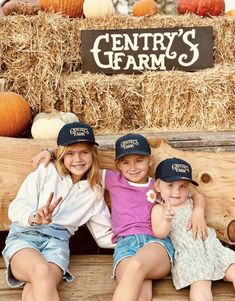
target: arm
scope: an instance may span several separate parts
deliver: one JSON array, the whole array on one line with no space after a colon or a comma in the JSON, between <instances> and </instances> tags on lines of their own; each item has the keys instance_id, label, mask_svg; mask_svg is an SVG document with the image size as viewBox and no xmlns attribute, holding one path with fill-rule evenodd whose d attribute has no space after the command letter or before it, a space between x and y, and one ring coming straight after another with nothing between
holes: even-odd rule
<instances>
[{"instance_id":1,"label":"arm","mask_svg":"<svg viewBox=\"0 0 235 301\"><path fill-rule=\"evenodd\" d=\"M158 204L156 204L153 208L151 214L152 231L157 238L161 238L162 239L167 237L170 232L171 228L171 221L174 215L174 213L172 216L172 212L166 212L166 210L162 205Z\"/></svg>"},{"instance_id":2,"label":"arm","mask_svg":"<svg viewBox=\"0 0 235 301\"><path fill-rule=\"evenodd\" d=\"M193 191L192 195L193 205L193 212L188 224L187 229L188 230L192 228L192 234L194 241L196 238L197 234L204 240L206 239L207 235L207 227L205 219L205 214L206 204L204 196L200 193L196 191Z\"/></svg>"},{"instance_id":3,"label":"arm","mask_svg":"<svg viewBox=\"0 0 235 301\"><path fill-rule=\"evenodd\" d=\"M8 211L8 216L11 221L18 224L22 226L30 226L29 222L29 218L32 213L37 209L39 197L39 194L45 181L46 175L45 171L43 172L44 167L40 166L37 170L31 173L26 177L19 190L17 194L15 199L10 203Z\"/></svg>"},{"instance_id":4,"label":"arm","mask_svg":"<svg viewBox=\"0 0 235 301\"><path fill-rule=\"evenodd\" d=\"M96 241L99 247L104 248L114 248L115 245L113 244L111 239L113 234L111 230L111 218L109 210L107 205L103 197L100 199L95 200L95 209L94 207L95 212L92 218L86 224L89 230L93 237Z\"/></svg>"},{"instance_id":5,"label":"arm","mask_svg":"<svg viewBox=\"0 0 235 301\"><path fill-rule=\"evenodd\" d=\"M32 158L33 171L35 171L38 167L40 163L44 162L44 166L47 167L51 160L52 160L56 157L56 153L57 151L58 150L47 147L49 148L47 148L36 155Z\"/></svg>"}]
</instances>

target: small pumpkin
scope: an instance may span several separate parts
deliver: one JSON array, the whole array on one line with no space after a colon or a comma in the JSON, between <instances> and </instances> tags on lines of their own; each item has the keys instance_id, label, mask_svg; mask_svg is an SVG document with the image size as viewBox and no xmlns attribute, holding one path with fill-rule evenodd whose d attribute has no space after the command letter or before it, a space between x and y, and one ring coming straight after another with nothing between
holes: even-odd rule
<instances>
[{"instance_id":1,"label":"small pumpkin","mask_svg":"<svg viewBox=\"0 0 235 301\"><path fill-rule=\"evenodd\" d=\"M67 15L72 18L81 17L83 12L83 6L84 0L39 0L39 5L41 9L42 10L47 11L51 11L62 14Z\"/></svg>"},{"instance_id":2,"label":"small pumpkin","mask_svg":"<svg viewBox=\"0 0 235 301\"><path fill-rule=\"evenodd\" d=\"M54 139L57 137L58 133L63 126L67 123L71 123L79 120L78 119L78 118L74 113L70 112L65 112L54 110L48 110L50 111L38 113L34 118L31 130L32 137L35 139Z\"/></svg>"},{"instance_id":3,"label":"small pumpkin","mask_svg":"<svg viewBox=\"0 0 235 301\"><path fill-rule=\"evenodd\" d=\"M229 16L235 16L235 8L234 10L230 10L226 12L226 15Z\"/></svg>"},{"instance_id":4,"label":"small pumpkin","mask_svg":"<svg viewBox=\"0 0 235 301\"><path fill-rule=\"evenodd\" d=\"M37 5L36 1L24 1L13 0L6 2L3 7L3 13L5 16L10 15L20 14L25 15L34 15L38 14L39 10L40 10L39 5Z\"/></svg>"},{"instance_id":5,"label":"small pumpkin","mask_svg":"<svg viewBox=\"0 0 235 301\"><path fill-rule=\"evenodd\" d=\"M112 0L85 0L83 6L83 12L85 17L88 18L99 18L108 17L114 14L115 13L115 9Z\"/></svg>"},{"instance_id":6,"label":"small pumpkin","mask_svg":"<svg viewBox=\"0 0 235 301\"><path fill-rule=\"evenodd\" d=\"M16 137L23 133L27 128L30 123L31 119L31 111L28 102L24 98L24 97L14 92L0 92L0 118L1 122L0 123L0 136Z\"/></svg>"},{"instance_id":7,"label":"small pumpkin","mask_svg":"<svg viewBox=\"0 0 235 301\"><path fill-rule=\"evenodd\" d=\"M177 7L177 9L180 14L193 13L202 16L217 16L225 13L225 1L223 0L178 0Z\"/></svg>"},{"instance_id":8,"label":"small pumpkin","mask_svg":"<svg viewBox=\"0 0 235 301\"><path fill-rule=\"evenodd\" d=\"M158 11L158 7L155 1L153 0L137 0L132 7L132 12L134 16L150 16L155 15Z\"/></svg>"}]
</instances>

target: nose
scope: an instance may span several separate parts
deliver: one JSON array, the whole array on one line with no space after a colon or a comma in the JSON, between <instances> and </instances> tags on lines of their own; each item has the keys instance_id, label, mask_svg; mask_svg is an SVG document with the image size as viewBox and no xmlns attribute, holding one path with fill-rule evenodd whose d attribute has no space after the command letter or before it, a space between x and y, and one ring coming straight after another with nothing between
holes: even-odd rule
<instances>
[{"instance_id":1,"label":"nose","mask_svg":"<svg viewBox=\"0 0 235 301\"><path fill-rule=\"evenodd\" d=\"M179 194L180 192L180 188L178 187L174 187L173 191L175 195L176 194Z\"/></svg>"},{"instance_id":2,"label":"nose","mask_svg":"<svg viewBox=\"0 0 235 301\"><path fill-rule=\"evenodd\" d=\"M79 152L75 152L73 156L73 159L80 161L81 160L81 156Z\"/></svg>"},{"instance_id":3,"label":"nose","mask_svg":"<svg viewBox=\"0 0 235 301\"><path fill-rule=\"evenodd\" d=\"M130 164L130 170L135 170L136 169L135 164L136 163L132 162Z\"/></svg>"}]
</instances>

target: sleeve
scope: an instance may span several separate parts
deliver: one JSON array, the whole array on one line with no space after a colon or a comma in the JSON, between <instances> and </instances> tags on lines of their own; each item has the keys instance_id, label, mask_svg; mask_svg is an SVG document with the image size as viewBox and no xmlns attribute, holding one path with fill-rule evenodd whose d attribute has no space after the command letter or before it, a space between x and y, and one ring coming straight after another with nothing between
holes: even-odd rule
<instances>
[{"instance_id":1,"label":"sleeve","mask_svg":"<svg viewBox=\"0 0 235 301\"><path fill-rule=\"evenodd\" d=\"M104 169L103 172L102 176L104 188L108 191L112 188L114 181L115 183L119 174L117 171Z\"/></svg>"},{"instance_id":2,"label":"sleeve","mask_svg":"<svg viewBox=\"0 0 235 301\"><path fill-rule=\"evenodd\" d=\"M19 190L17 194L15 199L10 203L8 211L8 216L11 222L19 224L23 226L29 226L28 219L31 213L37 209L39 194L41 190L42 185L46 176L45 167L42 165L40 165L37 170L31 173L26 177Z\"/></svg>"},{"instance_id":3,"label":"sleeve","mask_svg":"<svg viewBox=\"0 0 235 301\"><path fill-rule=\"evenodd\" d=\"M90 232L100 248L114 248L115 245L112 242L112 238L113 234L111 230L111 217L110 212L106 203L103 197L94 201L97 203L95 203L94 214L90 220L86 224Z\"/></svg>"}]
</instances>

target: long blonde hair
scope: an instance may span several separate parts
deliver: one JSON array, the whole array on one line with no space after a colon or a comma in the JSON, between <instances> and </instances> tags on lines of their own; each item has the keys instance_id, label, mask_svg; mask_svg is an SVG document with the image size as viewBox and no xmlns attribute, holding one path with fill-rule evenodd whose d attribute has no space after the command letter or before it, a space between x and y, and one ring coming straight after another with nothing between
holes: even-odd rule
<instances>
[{"instance_id":1,"label":"long blonde hair","mask_svg":"<svg viewBox=\"0 0 235 301\"><path fill-rule=\"evenodd\" d=\"M94 144L87 142L81 142L85 144L86 144L92 155L92 164L91 168L87 171L86 175L86 179L87 179L93 191L98 190L102 189L102 181L101 176L99 172L99 167L98 152L97 148ZM70 174L70 171L65 167L64 162L64 157L67 152L69 148L69 146L59 146L57 152L55 163L58 172L63 176Z\"/></svg>"}]
</instances>

